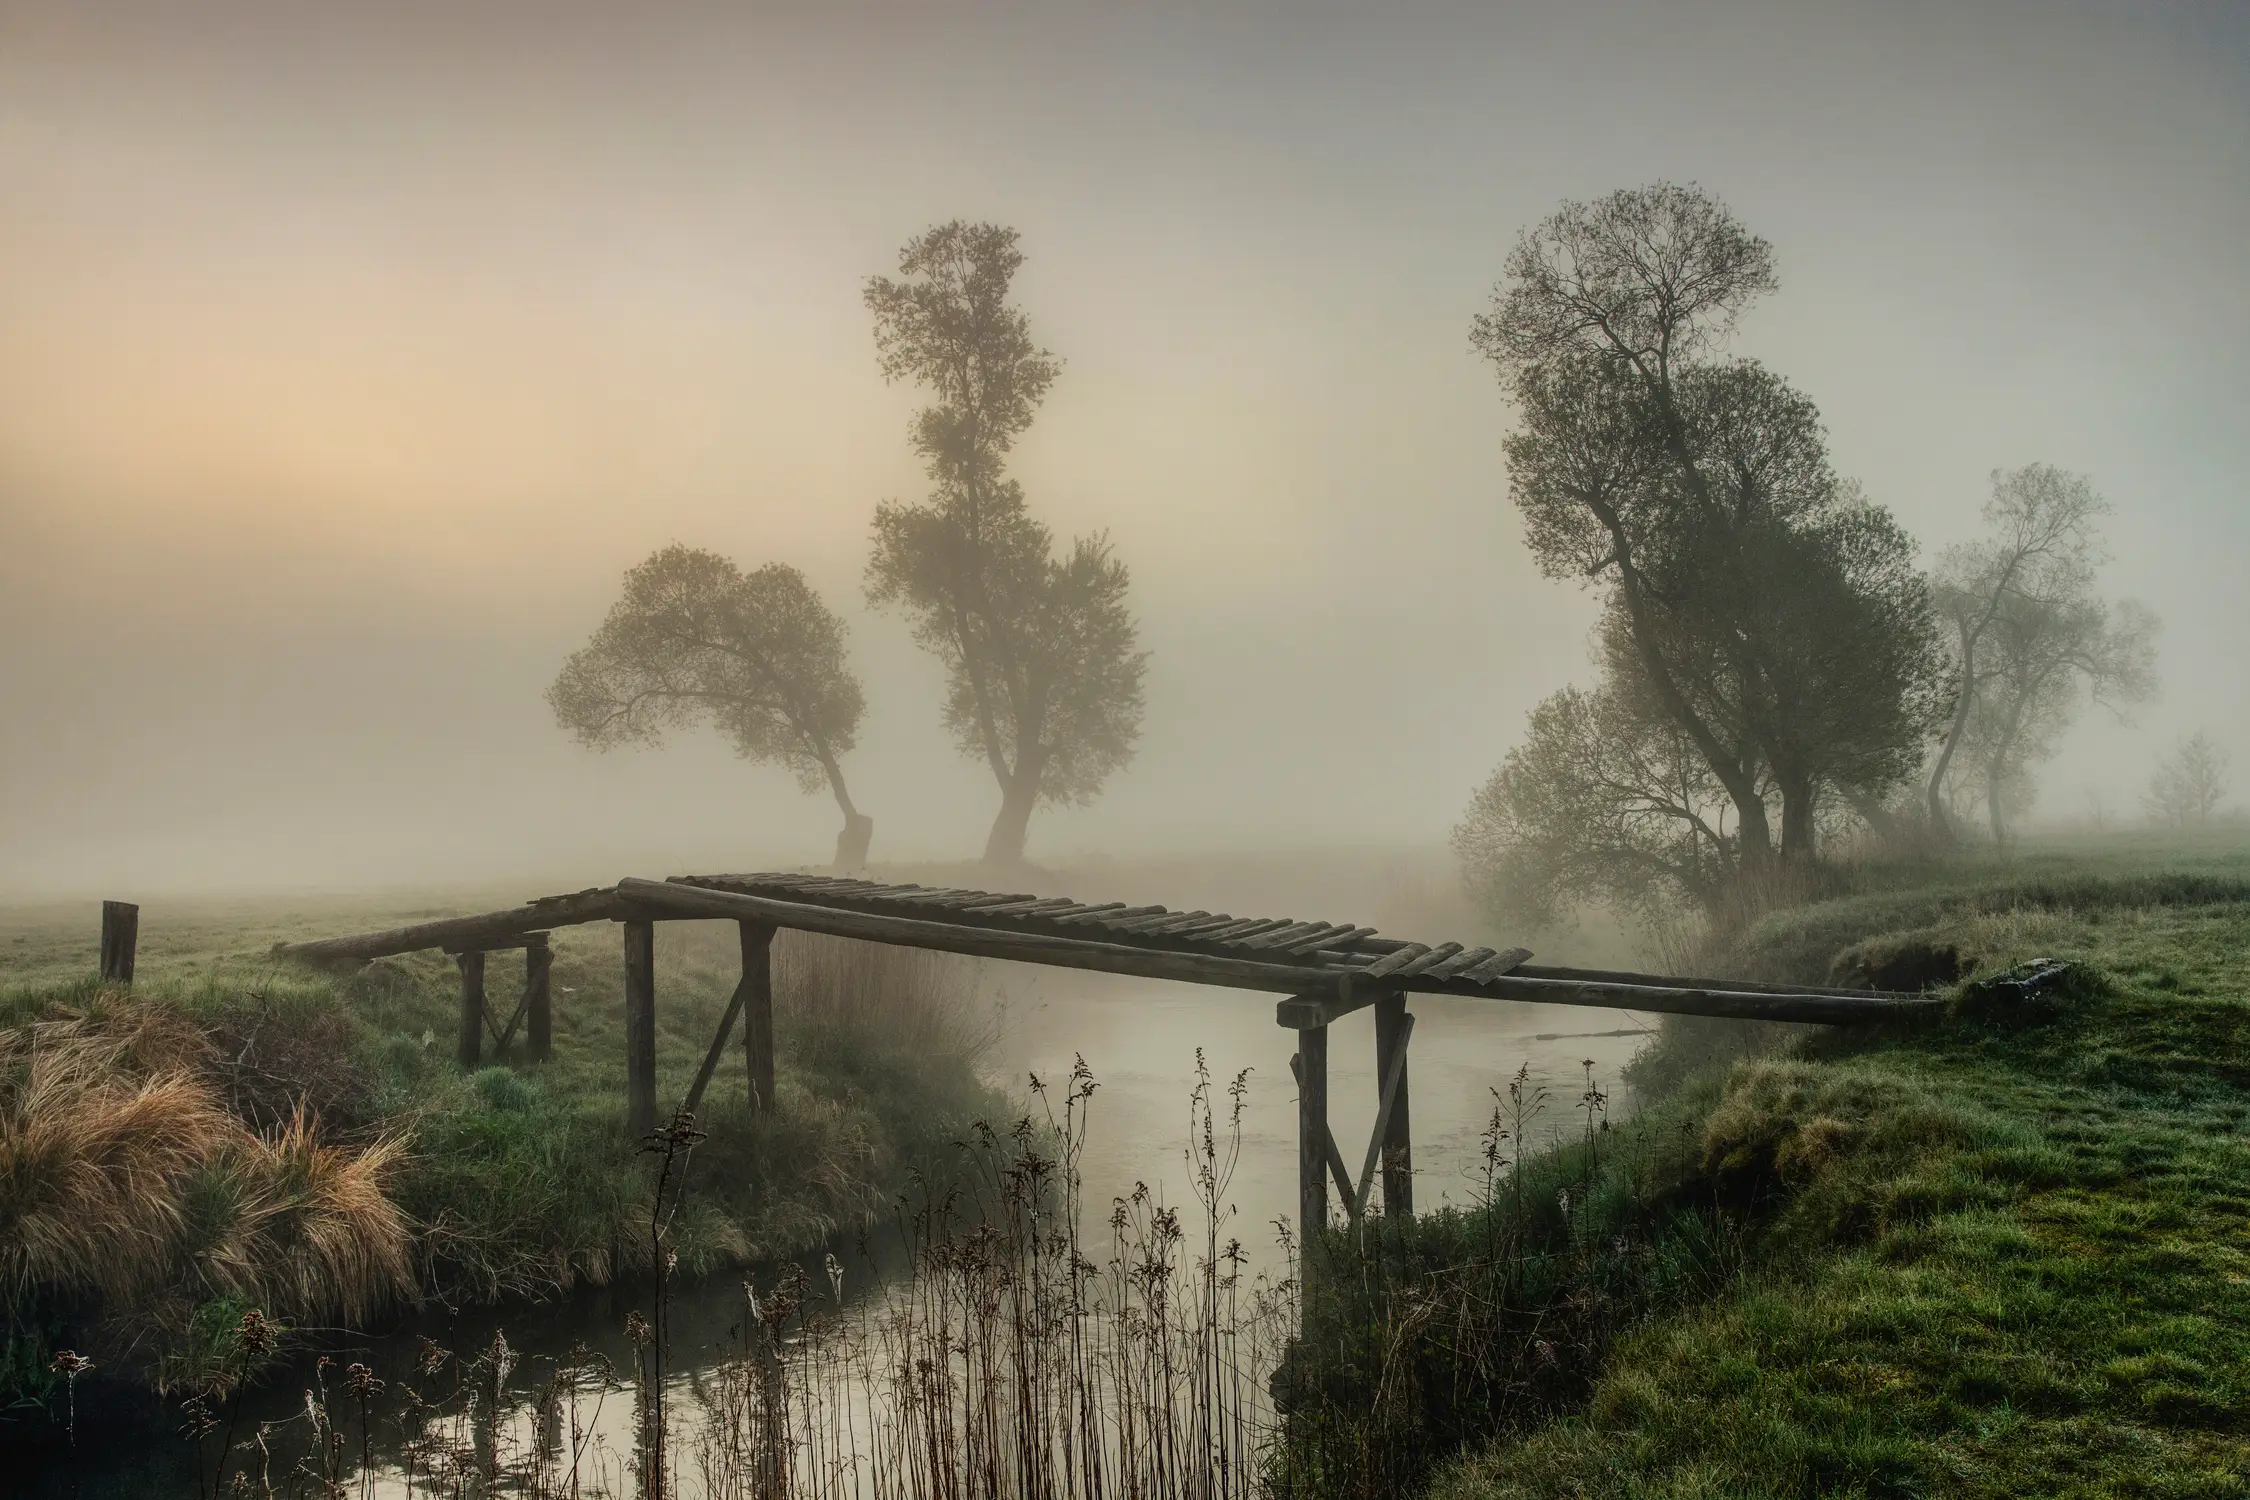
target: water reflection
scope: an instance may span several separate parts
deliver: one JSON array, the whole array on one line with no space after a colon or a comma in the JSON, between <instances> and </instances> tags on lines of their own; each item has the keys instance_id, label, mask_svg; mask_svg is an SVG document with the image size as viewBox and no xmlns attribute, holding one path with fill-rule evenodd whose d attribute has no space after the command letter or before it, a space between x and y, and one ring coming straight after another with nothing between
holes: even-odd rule
<instances>
[{"instance_id":1,"label":"water reflection","mask_svg":"<svg viewBox=\"0 0 2250 1500\"><path fill-rule=\"evenodd\" d=\"M308 1492L305 1465L355 1495L428 1494L438 1468L484 1475L519 1466L578 1476L580 1493L633 1494L631 1459L640 1422L631 1375L641 1354L628 1325L649 1307L647 1287L601 1289L538 1309L429 1311L378 1339L334 1339L322 1363L307 1359L217 1419L248 1440L229 1472L246 1472L254 1492ZM1151 1203L1187 1206L1194 1198L1189 1109L1198 1049L1218 1080L1248 1070L1241 1153L1220 1238L1240 1238L1251 1274L1287 1275L1272 1226L1295 1215L1296 1115L1288 1064L1295 1036L1274 1023L1272 997L1064 971L1012 969L988 975L1006 1008L1002 1042L990 1067L1016 1099L1032 1074L1059 1086L1082 1055L1098 1083L1080 1169L1086 1217L1096 1222L1144 1183ZM1588 1059L1620 1115L1629 1107L1617 1076L1640 1041L1641 1018L1618 1012L1418 996L1411 1061L1417 1203L1426 1210L1466 1199L1482 1172L1478 1137L1492 1111L1492 1092L1522 1065L1555 1102L1542 1126L1549 1136L1568 1132ZM748 1350L754 1326L739 1276L674 1286L667 1382L674 1454L688 1454L713 1436L710 1414L742 1399L721 1368ZM36 1480L33 1495L188 1497L210 1492L220 1431L206 1438L201 1477L185 1440L97 1444L72 1476L58 1471ZM1348 1158L1356 1158L1374 1119L1377 1092L1371 1012L1361 1011L1331 1028L1331 1125ZM894 1233L842 1247L844 1303L892 1296L908 1256ZM830 1394L839 1440L828 1461L848 1462L846 1434L871 1431L864 1395ZM417 1398L443 1410L410 1445L400 1417ZM801 1268L801 1280L825 1295L827 1272L818 1255ZM784 1268L765 1267L751 1279L770 1289ZM687 1494L703 1490L690 1466L681 1467ZM348 1388L353 1364L366 1368L358 1394ZM366 1399L366 1381L380 1382L381 1400Z\"/></svg>"}]
</instances>

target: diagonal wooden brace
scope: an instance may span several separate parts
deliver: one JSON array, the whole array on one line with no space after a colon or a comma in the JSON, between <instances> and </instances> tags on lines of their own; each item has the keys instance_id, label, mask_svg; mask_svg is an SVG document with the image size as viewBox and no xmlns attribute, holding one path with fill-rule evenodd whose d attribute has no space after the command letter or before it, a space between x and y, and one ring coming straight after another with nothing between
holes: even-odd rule
<instances>
[{"instance_id":1,"label":"diagonal wooden brace","mask_svg":"<svg viewBox=\"0 0 2250 1500\"><path fill-rule=\"evenodd\" d=\"M507 1024L496 1036L494 1050L496 1059L504 1055L509 1044L527 1013L538 983L536 979L527 977L524 991ZM489 1026L490 1016L488 1011L487 1020Z\"/></svg>"},{"instance_id":2,"label":"diagonal wooden brace","mask_svg":"<svg viewBox=\"0 0 2250 1500\"><path fill-rule=\"evenodd\" d=\"M1380 1164L1401 1080L1404 1076L1408 1041L1411 1036L1414 1018L1410 1013L1401 1017L1401 1030L1382 1083L1378 1109L1356 1191L1351 1197L1351 1216L1355 1222L1364 1214L1377 1169Z\"/></svg>"},{"instance_id":3,"label":"diagonal wooden brace","mask_svg":"<svg viewBox=\"0 0 2250 1500\"><path fill-rule=\"evenodd\" d=\"M682 1106L686 1113L693 1115L699 1107L701 1099L725 1052L727 1042L748 997L753 981L746 973L735 989L703 1062Z\"/></svg>"}]
</instances>

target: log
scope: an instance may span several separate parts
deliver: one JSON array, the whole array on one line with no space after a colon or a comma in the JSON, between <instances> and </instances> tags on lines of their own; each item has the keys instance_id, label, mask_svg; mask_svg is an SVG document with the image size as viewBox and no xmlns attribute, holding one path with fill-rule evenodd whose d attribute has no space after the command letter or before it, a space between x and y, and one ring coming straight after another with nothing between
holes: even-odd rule
<instances>
[{"instance_id":1,"label":"log","mask_svg":"<svg viewBox=\"0 0 2250 1500\"><path fill-rule=\"evenodd\" d=\"M627 1130L637 1141L656 1129L656 1031L654 973L654 924L642 918L624 922L624 997L626 1017Z\"/></svg>"},{"instance_id":2,"label":"log","mask_svg":"<svg viewBox=\"0 0 2250 1500\"><path fill-rule=\"evenodd\" d=\"M102 905L102 923L99 956L101 981L129 986L133 983L137 951L138 904L106 899Z\"/></svg>"},{"instance_id":3,"label":"log","mask_svg":"<svg viewBox=\"0 0 2250 1500\"><path fill-rule=\"evenodd\" d=\"M1316 921L1294 923L1265 933L1236 940L1235 945L1244 949L1253 951L1276 947L1308 937L1327 934L1335 930L1330 923Z\"/></svg>"},{"instance_id":4,"label":"log","mask_svg":"<svg viewBox=\"0 0 2250 1500\"><path fill-rule=\"evenodd\" d=\"M1334 951L1341 955L1363 938L1374 934L1374 928L1348 925L1315 937L1296 940L1284 945L1285 950L1295 956Z\"/></svg>"},{"instance_id":5,"label":"log","mask_svg":"<svg viewBox=\"0 0 2250 1500\"><path fill-rule=\"evenodd\" d=\"M1362 977L1373 979L1389 975L1431 951L1427 945L1416 943L1408 943L1366 965Z\"/></svg>"},{"instance_id":6,"label":"log","mask_svg":"<svg viewBox=\"0 0 2250 1500\"><path fill-rule=\"evenodd\" d=\"M1439 962L1431 964L1426 971L1434 978L1448 978L1466 974L1478 968L1487 961L1499 956L1496 951L1488 947L1478 947L1457 953Z\"/></svg>"},{"instance_id":7,"label":"log","mask_svg":"<svg viewBox=\"0 0 2250 1500\"><path fill-rule=\"evenodd\" d=\"M1366 984L1358 967L1269 961L1243 956L1136 947L1075 936L1011 931L780 900L673 882L625 878L617 887L620 898L649 912L679 917L732 918L877 942L985 957L1287 994L1276 1010L1281 1024L1301 1029L1322 1025L1398 991L1757 1019L1844 1023L1880 1021L1942 1011L1942 999L1866 991L1842 994L1683 988L1643 975L1638 984L1558 978L1526 979L1512 972L1481 984L1417 975ZM1448 957L1460 945L1443 945Z\"/></svg>"},{"instance_id":8,"label":"log","mask_svg":"<svg viewBox=\"0 0 2250 1500\"><path fill-rule=\"evenodd\" d=\"M1921 999L1919 995L1840 986L1779 984L1727 978L1701 978L1537 965L1524 962L1507 971L1525 979L1560 980L1577 983L1620 983L1629 985L1724 990L1734 993L1781 995L1811 995L1861 999L1873 995L1890 995L1898 998Z\"/></svg>"},{"instance_id":9,"label":"log","mask_svg":"<svg viewBox=\"0 0 2250 1500\"><path fill-rule=\"evenodd\" d=\"M605 889L545 899L507 910L433 921L353 936L274 945L273 956L327 964L362 963L388 956L431 949L463 950L518 937L536 930L611 920L623 911L614 891Z\"/></svg>"},{"instance_id":10,"label":"log","mask_svg":"<svg viewBox=\"0 0 2250 1500\"><path fill-rule=\"evenodd\" d=\"M1463 973L1461 977L1476 983L1481 983L1518 969L1532 956L1530 950L1517 947L1500 951L1481 963Z\"/></svg>"}]
</instances>

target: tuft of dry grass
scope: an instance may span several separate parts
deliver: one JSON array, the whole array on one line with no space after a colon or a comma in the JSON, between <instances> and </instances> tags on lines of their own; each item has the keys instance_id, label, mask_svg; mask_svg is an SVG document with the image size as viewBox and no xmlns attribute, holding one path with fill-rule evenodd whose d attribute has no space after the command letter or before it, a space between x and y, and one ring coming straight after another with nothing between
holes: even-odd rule
<instances>
[{"instance_id":1,"label":"tuft of dry grass","mask_svg":"<svg viewBox=\"0 0 2250 1500\"><path fill-rule=\"evenodd\" d=\"M225 1107L198 1063L202 1046L193 1027L159 1008L112 1004L0 1033L0 1295L16 1310L43 1301L91 1307L129 1343L149 1327L183 1326L194 1315L194 1295L235 1298L284 1318L364 1320L390 1301L414 1296L410 1225L385 1188L405 1145L396 1135L355 1150L322 1138L317 1118L301 1108L273 1131L256 1132Z\"/></svg>"},{"instance_id":2,"label":"tuft of dry grass","mask_svg":"<svg viewBox=\"0 0 2250 1500\"><path fill-rule=\"evenodd\" d=\"M385 1192L385 1182L405 1150L403 1138L388 1136L361 1150L346 1149L321 1139L317 1117L300 1107L280 1129L264 1134L242 1133L211 1159L201 1186L207 1205L222 1205L224 1211L205 1218L212 1237L194 1255L202 1283L214 1294L233 1296L286 1316L340 1316L356 1324L393 1299L410 1300L416 1291L408 1220Z\"/></svg>"},{"instance_id":3,"label":"tuft of dry grass","mask_svg":"<svg viewBox=\"0 0 2250 1500\"><path fill-rule=\"evenodd\" d=\"M140 1076L130 1063L143 1059L155 1028L143 1026L108 1035L85 1020L64 1020L0 1033L0 1286L15 1306L36 1293L127 1301L159 1282L170 1268L183 1224L182 1191L189 1178L240 1129L191 1073L171 1070Z\"/></svg>"}]
</instances>

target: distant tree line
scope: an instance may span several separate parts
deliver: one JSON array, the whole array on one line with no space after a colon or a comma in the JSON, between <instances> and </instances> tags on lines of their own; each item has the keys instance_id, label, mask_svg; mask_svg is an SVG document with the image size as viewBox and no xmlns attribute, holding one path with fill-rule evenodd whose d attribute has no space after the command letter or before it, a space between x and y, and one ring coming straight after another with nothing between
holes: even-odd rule
<instances>
[{"instance_id":1,"label":"distant tree line","mask_svg":"<svg viewBox=\"0 0 2250 1500\"><path fill-rule=\"evenodd\" d=\"M1589 903L1649 916L1720 915L1749 884L1806 870L1846 830L1942 848L1979 817L1996 843L2033 804L2036 770L2087 702L2121 714L2154 693L2154 615L2096 591L2105 503L2085 479L2041 463L1994 474L1983 539L1949 549L1927 575L1897 518L1834 468L1817 405L1779 373L1726 347L1743 312L1779 288L1772 247L1701 188L1660 183L1562 207L1520 236L1471 338L1511 394L1518 425L1502 440L1512 497L1539 569L1598 594L1594 682L1558 692L1532 710L1521 740L1477 793L1453 838L1468 881L1503 918L1539 925ZM997 865L1020 862L1036 808L1089 802L1135 754L1146 673L1123 564L1101 533L1059 547L1007 465L1062 369L1009 298L1023 258L1013 229L954 221L909 240L892 275L865 282L880 375L929 394L908 430L929 490L876 506L863 590L870 605L896 611L946 676L942 724L962 754L990 769L999 799L983 854ZM631 570L610 616L549 689L557 721L591 747L658 742L668 730L701 723L838 803L837 866L865 864L874 824L848 792L844 769L866 709L841 620L786 563L745 571L713 552L672 545ZM2210 815L2224 760L2202 739L2182 747L2149 795L2152 814L2187 822Z\"/></svg>"},{"instance_id":2,"label":"distant tree line","mask_svg":"<svg viewBox=\"0 0 2250 1500\"><path fill-rule=\"evenodd\" d=\"M1132 757L1140 729L1146 660L1126 598L1130 576L1104 536L1081 537L1061 553L1005 466L1061 367L1031 336L1027 317L1007 300L1022 258L1013 229L954 221L914 238L901 253L898 278L870 277L865 289L883 378L922 385L935 399L914 418L909 437L932 486L924 502L878 505L865 587L870 603L899 610L948 677L943 723L962 753L991 767L1001 797L984 856L999 865L1021 862L1032 812L1041 805L1088 803ZM830 791L844 820L833 856L839 869L867 863L874 824L848 794L842 760L855 744L866 696L845 655L846 626L793 567L774 561L746 574L719 554L674 544L627 573L621 596L590 642L568 660L547 696L559 724L591 748L660 743L666 730L706 724L728 737L742 758L789 769L806 792Z\"/></svg>"}]
</instances>

